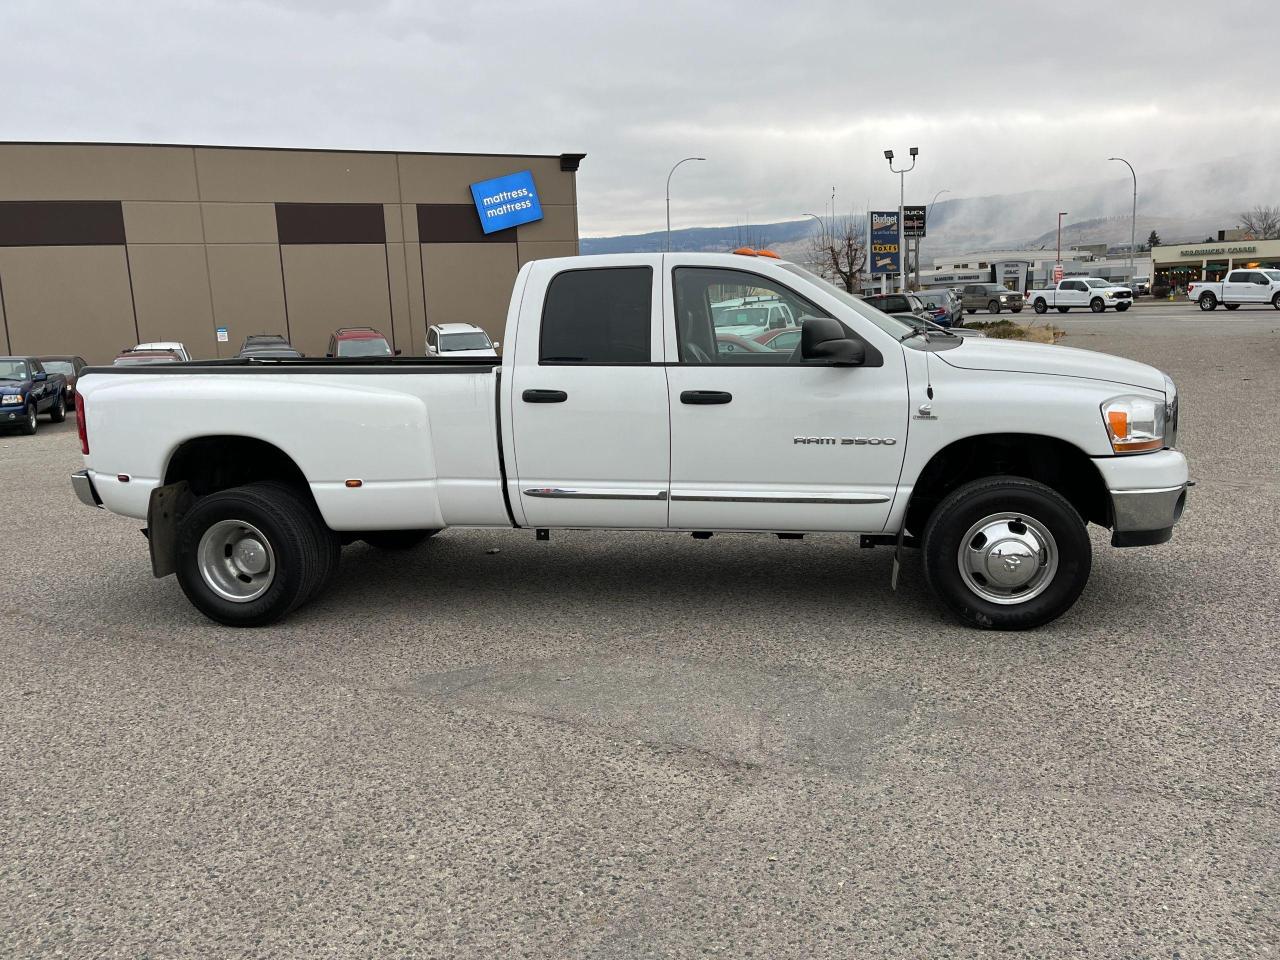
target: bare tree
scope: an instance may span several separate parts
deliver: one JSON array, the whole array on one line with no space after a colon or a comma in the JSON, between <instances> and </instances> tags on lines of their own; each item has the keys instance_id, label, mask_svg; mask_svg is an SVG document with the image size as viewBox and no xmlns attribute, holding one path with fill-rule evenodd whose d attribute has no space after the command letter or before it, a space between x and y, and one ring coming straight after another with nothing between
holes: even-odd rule
<instances>
[{"instance_id":1,"label":"bare tree","mask_svg":"<svg viewBox=\"0 0 1280 960\"><path fill-rule=\"evenodd\" d=\"M810 237L809 261L820 276L851 293L859 289L862 273L867 266L866 225L865 216L842 216L830 221L823 221L823 229Z\"/></svg>"},{"instance_id":2,"label":"bare tree","mask_svg":"<svg viewBox=\"0 0 1280 960\"><path fill-rule=\"evenodd\" d=\"M1272 206L1256 205L1253 209L1240 214L1241 226L1256 240L1280 239L1280 206Z\"/></svg>"}]
</instances>

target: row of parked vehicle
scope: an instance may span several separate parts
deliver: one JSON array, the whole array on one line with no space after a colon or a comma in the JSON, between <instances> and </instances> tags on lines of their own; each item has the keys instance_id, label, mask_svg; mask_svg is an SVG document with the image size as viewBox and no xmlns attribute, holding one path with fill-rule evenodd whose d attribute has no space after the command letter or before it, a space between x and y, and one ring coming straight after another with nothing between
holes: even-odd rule
<instances>
[{"instance_id":1,"label":"row of parked vehicle","mask_svg":"<svg viewBox=\"0 0 1280 960\"><path fill-rule=\"evenodd\" d=\"M0 389L4 405L0 406L0 427L17 428L27 435L36 433L40 416L47 415L51 423L61 423L76 403L76 381L88 363L83 357L71 355L0 357ZM471 323L445 323L430 326L427 336L427 355L435 357L455 357L496 356L501 342L491 340L483 329ZM390 357L400 354L380 331L370 326L341 327L331 334L326 347L325 358ZM112 366L141 366L189 361L193 359L183 342L175 341L141 342L120 352L112 361ZM280 334L263 333L245 336L237 355L238 359L265 360L304 358L304 354Z\"/></svg>"}]
</instances>

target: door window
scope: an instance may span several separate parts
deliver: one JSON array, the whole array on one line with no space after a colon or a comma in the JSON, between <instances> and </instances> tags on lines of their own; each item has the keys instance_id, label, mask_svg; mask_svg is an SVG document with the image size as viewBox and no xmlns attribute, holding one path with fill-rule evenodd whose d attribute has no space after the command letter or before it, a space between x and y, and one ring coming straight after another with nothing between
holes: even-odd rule
<instances>
[{"instance_id":1,"label":"door window","mask_svg":"<svg viewBox=\"0 0 1280 960\"><path fill-rule=\"evenodd\" d=\"M674 305L680 361L685 364L777 364L786 362L791 358L770 344L761 344L761 337L768 339L771 318L783 314L802 324L807 317L829 317L827 313L786 287L762 276L729 269L681 267L674 271Z\"/></svg>"},{"instance_id":2,"label":"door window","mask_svg":"<svg viewBox=\"0 0 1280 960\"><path fill-rule=\"evenodd\" d=\"M652 271L648 266L569 270L555 276L547 288L541 327L539 363L597 364L649 363L651 359L652 294Z\"/></svg>"}]
</instances>

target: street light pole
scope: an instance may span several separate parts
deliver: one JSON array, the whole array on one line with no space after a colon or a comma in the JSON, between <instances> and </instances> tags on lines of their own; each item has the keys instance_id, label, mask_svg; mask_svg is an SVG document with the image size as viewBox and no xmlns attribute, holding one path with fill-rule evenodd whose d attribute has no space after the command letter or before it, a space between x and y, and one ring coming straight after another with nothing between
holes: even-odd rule
<instances>
[{"instance_id":1,"label":"street light pole","mask_svg":"<svg viewBox=\"0 0 1280 960\"><path fill-rule=\"evenodd\" d=\"M928 208L926 219L926 228L927 226L927 221L932 218L932 208L940 195L951 192L947 189L942 189L936 193Z\"/></svg>"},{"instance_id":2,"label":"street light pole","mask_svg":"<svg viewBox=\"0 0 1280 960\"><path fill-rule=\"evenodd\" d=\"M1062 218L1068 214L1068 212L1058 212L1057 243L1056 267L1060 271L1062 267L1061 250L1061 240Z\"/></svg>"},{"instance_id":3,"label":"street light pole","mask_svg":"<svg viewBox=\"0 0 1280 960\"><path fill-rule=\"evenodd\" d=\"M1118 157L1110 157L1109 160L1123 162L1129 167L1133 180L1133 197L1131 227L1131 239L1129 263L1129 282L1133 284L1135 277L1134 257L1136 246L1136 214L1137 186L1136 173L1130 163L1126 159Z\"/></svg>"},{"instance_id":4,"label":"street light pole","mask_svg":"<svg viewBox=\"0 0 1280 960\"><path fill-rule=\"evenodd\" d=\"M914 169L918 153L918 147L913 146L909 150L912 166L900 169L894 168L893 164L894 154L892 150L885 150L884 155L889 164L891 171L900 175L900 203L898 211L900 272L900 292L906 293L907 286L906 275L907 267L905 245L905 235L903 219L903 210L905 202L905 173Z\"/></svg>"},{"instance_id":5,"label":"street light pole","mask_svg":"<svg viewBox=\"0 0 1280 960\"><path fill-rule=\"evenodd\" d=\"M700 157L687 157L677 162L671 169L668 175L666 185L666 249L670 253L670 235L671 229L670 206L670 188L671 178L677 168L685 162L694 161L705 161L706 158Z\"/></svg>"}]
</instances>

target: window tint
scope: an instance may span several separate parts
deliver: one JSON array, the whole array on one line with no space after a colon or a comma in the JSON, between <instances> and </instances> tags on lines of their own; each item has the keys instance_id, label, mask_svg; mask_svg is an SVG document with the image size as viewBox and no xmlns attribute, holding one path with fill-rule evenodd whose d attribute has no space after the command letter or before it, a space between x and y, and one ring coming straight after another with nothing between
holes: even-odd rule
<instances>
[{"instance_id":1,"label":"window tint","mask_svg":"<svg viewBox=\"0 0 1280 960\"><path fill-rule=\"evenodd\" d=\"M729 269L682 267L674 271L674 303L680 359L682 363L775 364L787 362L791 357L772 343L760 344L760 339L774 330L794 330L797 334L805 317L827 317L826 313L788 288L762 276Z\"/></svg>"},{"instance_id":2,"label":"window tint","mask_svg":"<svg viewBox=\"0 0 1280 960\"><path fill-rule=\"evenodd\" d=\"M651 295L652 273L650 267L626 267L566 271L553 278L547 290L541 328L540 361L575 363L643 363L651 360Z\"/></svg>"}]
</instances>

